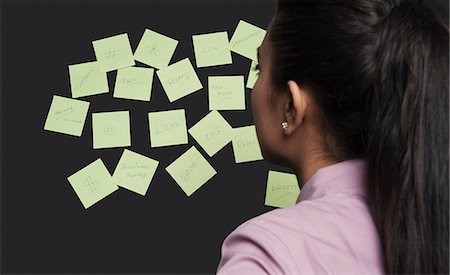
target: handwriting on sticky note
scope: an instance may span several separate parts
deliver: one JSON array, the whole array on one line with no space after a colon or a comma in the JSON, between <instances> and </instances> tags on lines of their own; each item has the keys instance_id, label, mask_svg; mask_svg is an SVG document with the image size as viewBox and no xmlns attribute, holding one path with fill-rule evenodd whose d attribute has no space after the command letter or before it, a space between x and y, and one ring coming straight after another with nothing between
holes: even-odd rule
<instances>
[{"instance_id":1,"label":"handwriting on sticky note","mask_svg":"<svg viewBox=\"0 0 450 275\"><path fill-rule=\"evenodd\" d=\"M203 88L203 87L188 57L163 69L156 71L165 92L168 97L169 101L172 102L190 94L199 90Z\"/></svg>"},{"instance_id":2,"label":"handwriting on sticky note","mask_svg":"<svg viewBox=\"0 0 450 275\"><path fill-rule=\"evenodd\" d=\"M107 77L106 73L101 71L98 62L86 62L88 63L83 63L71 65L68 66L69 72L70 81L72 97L75 98L106 93L108 93L109 89L108 84Z\"/></svg>"},{"instance_id":3,"label":"handwriting on sticky note","mask_svg":"<svg viewBox=\"0 0 450 275\"><path fill-rule=\"evenodd\" d=\"M209 107L210 110L245 110L245 99L244 76L209 76L208 79L208 85Z\"/></svg>"},{"instance_id":4,"label":"handwriting on sticky note","mask_svg":"<svg viewBox=\"0 0 450 275\"><path fill-rule=\"evenodd\" d=\"M150 136L150 143L152 148L156 147L169 146L183 144L187 144L188 142L186 122L185 109L179 109L177 110L170 110L166 111L152 112L148 113Z\"/></svg>"},{"instance_id":5,"label":"handwriting on sticky note","mask_svg":"<svg viewBox=\"0 0 450 275\"><path fill-rule=\"evenodd\" d=\"M199 121L188 130L191 135L200 145L207 153L211 157L226 145L230 142L233 137L233 130L226 120L216 111L212 111Z\"/></svg>"},{"instance_id":6,"label":"handwriting on sticky note","mask_svg":"<svg viewBox=\"0 0 450 275\"><path fill-rule=\"evenodd\" d=\"M265 204L269 206L280 207L286 207L290 206L295 205L297 199L300 192L299 185L297 178L294 174L269 170L267 183L266 192Z\"/></svg>"},{"instance_id":7,"label":"handwriting on sticky note","mask_svg":"<svg viewBox=\"0 0 450 275\"><path fill-rule=\"evenodd\" d=\"M198 68L203 67L216 66L221 65L232 64L231 52L228 48L228 35L226 31L222 32L210 33L206 34L194 35L192 37L196 64Z\"/></svg>"},{"instance_id":8,"label":"handwriting on sticky note","mask_svg":"<svg viewBox=\"0 0 450 275\"><path fill-rule=\"evenodd\" d=\"M113 179L116 184L131 191L135 192L144 196L147 192L148 188L159 164L159 162L155 160L135 152L125 149L122 154L120 159L113 174Z\"/></svg>"},{"instance_id":9,"label":"handwriting on sticky note","mask_svg":"<svg viewBox=\"0 0 450 275\"><path fill-rule=\"evenodd\" d=\"M89 102L53 95L52 102L45 122L44 129L45 130L71 135L80 137L82 133L84 126L90 103Z\"/></svg>"},{"instance_id":10,"label":"handwriting on sticky note","mask_svg":"<svg viewBox=\"0 0 450 275\"><path fill-rule=\"evenodd\" d=\"M262 43L266 34L265 30L244 21L240 20L232 37L229 44L230 50L252 60L257 61L257 49Z\"/></svg>"},{"instance_id":11,"label":"handwriting on sticky note","mask_svg":"<svg viewBox=\"0 0 450 275\"><path fill-rule=\"evenodd\" d=\"M92 116L93 142L93 148L96 149L107 148L124 147L131 146L130 121L129 111L114 111L112 112L93 113Z\"/></svg>"},{"instance_id":12,"label":"handwriting on sticky note","mask_svg":"<svg viewBox=\"0 0 450 275\"><path fill-rule=\"evenodd\" d=\"M134 58L138 61L155 68L160 69L167 67L178 44L178 41L165 35L161 34L149 29L145 29L142 37L138 45L134 54Z\"/></svg>"},{"instance_id":13,"label":"handwriting on sticky note","mask_svg":"<svg viewBox=\"0 0 450 275\"><path fill-rule=\"evenodd\" d=\"M97 160L93 162L77 172L68 177L68 180L75 192L86 209L112 193L118 189L107 169L101 159L97 159Z\"/></svg>"},{"instance_id":14,"label":"handwriting on sticky note","mask_svg":"<svg viewBox=\"0 0 450 275\"><path fill-rule=\"evenodd\" d=\"M128 36L126 33L97 40L92 42L97 61L99 62L100 67L103 71L107 72L135 65L134 59L131 47Z\"/></svg>"},{"instance_id":15,"label":"handwriting on sticky note","mask_svg":"<svg viewBox=\"0 0 450 275\"><path fill-rule=\"evenodd\" d=\"M130 99L144 101L150 101L154 73L154 69L150 68L134 67L127 67L129 68L120 69L118 70L116 80L114 91L114 97L119 98Z\"/></svg>"},{"instance_id":16,"label":"handwriting on sticky note","mask_svg":"<svg viewBox=\"0 0 450 275\"><path fill-rule=\"evenodd\" d=\"M263 159L262 154L256 133L256 129L254 125L239 127L233 129L234 133L234 138L233 136L232 144L235 160L236 163L240 163L245 162L261 160Z\"/></svg>"},{"instance_id":17,"label":"handwriting on sticky note","mask_svg":"<svg viewBox=\"0 0 450 275\"><path fill-rule=\"evenodd\" d=\"M184 153L168 166L166 170L176 182L188 196L192 195L196 191L217 173L213 167L209 163L193 145L191 148Z\"/></svg>"}]
</instances>

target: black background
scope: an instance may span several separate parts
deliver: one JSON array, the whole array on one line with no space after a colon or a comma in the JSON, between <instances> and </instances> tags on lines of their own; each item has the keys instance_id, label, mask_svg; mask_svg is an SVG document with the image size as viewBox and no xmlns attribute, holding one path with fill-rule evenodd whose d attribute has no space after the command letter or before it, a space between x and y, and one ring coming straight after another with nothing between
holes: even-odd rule
<instances>
[{"instance_id":1,"label":"black background","mask_svg":"<svg viewBox=\"0 0 450 275\"><path fill-rule=\"evenodd\" d=\"M192 273L215 273L220 256L220 247L224 238L238 225L250 218L272 209L264 205L267 170L286 170L263 161L235 164L230 143L210 159L190 135L188 145L150 149L147 116L147 112L167 109L186 108L188 128L208 113L207 94L207 75L244 75L246 80L251 61L233 53L233 65L196 69L204 88L200 91L169 104L155 73L151 103L112 98L112 93L81 98L91 102L88 117L81 138L45 131L43 127L53 94L71 97L67 65L96 60L91 41L127 32L134 52L146 27L176 39L179 43L170 64L188 56L195 67L191 35L219 31L227 31L230 39L240 19L266 29L275 12L276 0L206 1L181 0L151 1L1 1L1 269L2 273ZM115 110L131 110L132 145L129 149L160 161L161 162L145 197L122 188L85 210L66 178L100 157L112 174L124 148L92 150L91 113ZM196 146L219 173L188 198L164 169L192 145ZM247 111L221 111L222 116L234 127L252 124L250 90L246 89ZM108 73L109 85L112 92L116 71Z\"/></svg>"}]
</instances>

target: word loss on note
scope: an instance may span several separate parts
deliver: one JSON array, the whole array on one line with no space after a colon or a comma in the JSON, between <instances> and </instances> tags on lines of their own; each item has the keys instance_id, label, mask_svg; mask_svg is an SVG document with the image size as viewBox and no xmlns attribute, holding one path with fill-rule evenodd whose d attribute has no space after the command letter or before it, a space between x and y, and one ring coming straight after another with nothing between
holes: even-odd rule
<instances>
[{"instance_id":1,"label":"word loss on note","mask_svg":"<svg viewBox=\"0 0 450 275\"><path fill-rule=\"evenodd\" d=\"M261 151L256 132L256 129L254 125L249 126L239 127L233 129L234 133L234 136L232 140L232 145L234 154L235 162L240 163L261 160L263 159Z\"/></svg>"},{"instance_id":2,"label":"word loss on note","mask_svg":"<svg viewBox=\"0 0 450 275\"><path fill-rule=\"evenodd\" d=\"M172 102L186 96L199 90L203 88L203 87L188 57L163 69L156 71L165 92L170 102Z\"/></svg>"},{"instance_id":3,"label":"word loss on note","mask_svg":"<svg viewBox=\"0 0 450 275\"><path fill-rule=\"evenodd\" d=\"M90 62L77 64L68 66L70 82L72 97L75 98L83 97L93 95L108 93L109 91L108 82L106 72L101 71L99 65L97 61Z\"/></svg>"},{"instance_id":4,"label":"word loss on note","mask_svg":"<svg viewBox=\"0 0 450 275\"><path fill-rule=\"evenodd\" d=\"M99 201L112 193L118 189L117 185L115 185L112 178L104 164L101 159L97 159L97 160L75 173L67 178L72 187L79 198L82 204L86 209L93 205Z\"/></svg>"},{"instance_id":5,"label":"word loss on note","mask_svg":"<svg viewBox=\"0 0 450 275\"><path fill-rule=\"evenodd\" d=\"M93 113L92 116L93 145L93 149L111 148L120 147L126 147L131 146L130 119L129 111L114 111L112 112Z\"/></svg>"},{"instance_id":6,"label":"word loss on note","mask_svg":"<svg viewBox=\"0 0 450 275\"><path fill-rule=\"evenodd\" d=\"M217 173L216 171L209 163L193 145L190 149L189 149L166 168L166 170L186 194L188 196L190 196L210 179Z\"/></svg>"},{"instance_id":7,"label":"word loss on note","mask_svg":"<svg viewBox=\"0 0 450 275\"><path fill-rule=\"evenodd\" d=\"M150 136L150 143L152 148L159 147L183 144L188 144L187 128L186 123L185 109L179 109L177 110L170 110L166 111L152 112L148 113L149 126Z\"/></svg>"},{"instance_id":8,"label":"word loss on note","mask_svg":"<svg viewBox=\"0 0 450 275\"><path fill-rule=\"evenodd\" d=\"M273 171L269 170L267 184L265 201L265 205L270 206L282 208L294 205L296 204L296 201L300 193L299 183L295 174Z\"/></svg>"},{"instance_id":9,"label":"word loss on note","mask_svg":"<svg viewBox=\"0 0 450 275\"><path fill-rule=\"evenodd\" d=\"M146 29L145 30L142 37L138 45L134 54L134 59L149 66L159 69L167 67L173 55L178 44L178 41L174 39L156 32L152 30Z\"/></svg>"},{"instance_id":10,"label":"word loss on note","mask_svg":"<svg viewBox=\"0 0 450 275\"><path fill-rule=\"evenodd\" d=\"M234 133L232 128L226 120L221 116L219 112L215 111L212 111L208 114L189 129L188 131L191 135L206 152L211 158L214 155L231 141Z\"/></svg>"},{"instance_id":11,"label":"word loss on note","mask_svg":"<svg viewBox=\"0 0 450 275\"><path fill-rule=\"evenodd\" d=\"M54 95L52 100L48 114L44 126L44 130L56 132L81 137L89 107L90 103L88 102Z\"/></svg>"},{"instance_id":12,"label":"word loss on note","mask_svg":"<svg viewBox=\"0 0 450 275\"><path fill-rule=\"evenodd\" d=\"M96 58L99 63L101 70L107 72L135 65L135 63L131 47L128 36L128 34L124 34L116 35L111 37L100 39L92 42Z\"/></svg>"},{"instance_id":13,"label":"word loss on note","mask_svg":"<svg viewBox=\"0 0 450 275\"><path fill-rule=\"evenodd\" d=\"M192 37L193 45L197 68L204 67L216 66L221 65L232 64L232 60L231 53L228 47L229 40L228 39L228 33L225 31L221 32L211 33L205 34L193 35Z\"/></svg>"},{"instance_id":14,"label":"word loss on note","mask_svg":"<svg viewBox=\"0 0 450 275\"><path fill-rule=\"evenodd\" d=\"M117 98L128 99L143 101L150 101L151 95L152 85L154 73L154 69L150 68L134 67L130 67L126 68L120 69L117 72L113 97Z\"/></svg>"},{"instance_id":15,"label":"word loss on note","mask_svg":"<svg viewBox=\"0 0 450 275\"><path fill-rule=\"evenodd\" d=\"M245 110L246 107L245 102L245 97L244 76L208 76L208 88L209 106L209 110Z\"/></svg>"},{"instance_id":16,"label":"word loss on note","mask_svg":"<svg viewBox=\"0 0 450 275\"><path fill-rule=\"evenodd\" d=\"M124 149L123 153L120 159L112 176L114 181L117 185L139 194L143 196L146 194L152 179L155 173L158 166L159 162L155 160L132 151Z\"/></svg>"},{"instance_id":17,"label":"word loss on note","mask_svg":"<svg viewBox=\"0 0 450 275\"><path fill-rule=\"evenodd\" d=\"M262 43L267 32L263 29L246 22L242 20L240 20L230 41L229 46L230 50L236 53L257 62L257 49Z\"/></svg>"}]
</instances>

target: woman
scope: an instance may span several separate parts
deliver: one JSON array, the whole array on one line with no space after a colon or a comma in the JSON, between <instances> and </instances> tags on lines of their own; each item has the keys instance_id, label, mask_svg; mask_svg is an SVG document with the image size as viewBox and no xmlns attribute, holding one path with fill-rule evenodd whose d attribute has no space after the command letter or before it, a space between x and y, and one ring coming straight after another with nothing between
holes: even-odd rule
<instances>
[{"instance_id":1,"label":"woman","mask_svg":"<svg viewBox=\"0 0 450 275\"><path fill-rule=\"evenodd\" d=\"M411 0L397 1L367 0L279 0L277 12L258 51L260 74L252 93L253 112L258 136L265 159L293 168L302 184L302 191L295 206L274 210L252 219L241 225L224 240L218 274L393 273L448 273L448 192L448 125L448 77L448 23L438 15L440 3Z\"/></svg>"}]
</instances>

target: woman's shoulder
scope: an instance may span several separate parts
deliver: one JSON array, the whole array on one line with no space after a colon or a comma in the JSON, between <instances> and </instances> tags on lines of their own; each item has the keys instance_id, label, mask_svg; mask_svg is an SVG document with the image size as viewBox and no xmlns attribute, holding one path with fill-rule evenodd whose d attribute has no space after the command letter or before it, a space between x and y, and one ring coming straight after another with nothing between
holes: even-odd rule
<instances>
[{"instance_id":1,"label":"woman's shoulder","mask_svg":"<svg viewBox=\"0 0 450 275\"><path fill-rule=\"evenodd\" d=\"M281 273L289 274L307 270L313 272L330 272L330 263L334 272L351 271L364 271L364 264L371 271L376 270L379 263L377 256L379 251L377 234L369 213L364 201L348 197L336 198L331 201L329 197L321 201L320 199L300 202L293 206L270 211L248 220L235 229L225 240L222 246L222 258L220 266L227 266L226 262L231 260L235 261L242 257L255 257L255 260L266 262L264 268L272 270L274 274Z\"/></svg>"}]
</instances>

